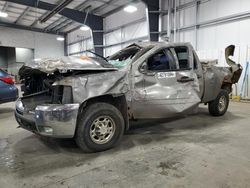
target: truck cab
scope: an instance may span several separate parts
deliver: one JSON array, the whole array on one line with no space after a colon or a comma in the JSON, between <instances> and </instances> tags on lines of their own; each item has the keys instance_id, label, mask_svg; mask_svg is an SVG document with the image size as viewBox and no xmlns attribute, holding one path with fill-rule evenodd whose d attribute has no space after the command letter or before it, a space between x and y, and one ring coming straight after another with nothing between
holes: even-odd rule
<instances>
[{"instance_id":1,"label":"truck cab","mask_svg":"<svg viewBox=\"0 0 250 188\"><path fill-rule=\"evenodd\" d=\"M229 46L225 51L225 57L228 62L230 60L230 67L219 67L212 64L214 61L208 60L201 62L198 57L195 51L190 43L166 43L151 43L140 47L144 49L134 55L129 68L129 78L131 98L129 102L131 119L149 118L163 118L173 116L177 114L188 114L196 111L199 103L203 103L211 105L222 91L227 96L223 98L224 108L220 111L209 107L209 110L212 115L223 115L226 111L229 99L228 95L232 90L232 85L238 81L242 70L241 66L232 61L228 56L233 54L234 46ZM122 57L128 57L128 54L133 54L133 49L135 52L138 46L134 44L115 55L110 59L118 59Z\"/></svg>"}]
</instances>

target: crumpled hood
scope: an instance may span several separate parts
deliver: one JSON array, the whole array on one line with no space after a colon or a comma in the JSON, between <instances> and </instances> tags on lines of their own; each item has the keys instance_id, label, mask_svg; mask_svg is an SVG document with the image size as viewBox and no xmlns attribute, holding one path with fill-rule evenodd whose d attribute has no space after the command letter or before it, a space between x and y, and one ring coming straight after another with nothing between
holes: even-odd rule
<instances>
[{"instance_id":1,"label":"crumpled hood","mask_svg":"<svg viewBox=\"0 0 250 188\"><path fill-rule=\"evenodd\" d=\"M83 57L72 57L64 56L66 57L50 59L49 58L40 60L41 61L35 61L25 64L25 66L50 74L53 73L58 70L60 72L65 72L68 70L118 70L110 64L103 60L95 58L85 56Z\"/></svg>"}]
</instances>

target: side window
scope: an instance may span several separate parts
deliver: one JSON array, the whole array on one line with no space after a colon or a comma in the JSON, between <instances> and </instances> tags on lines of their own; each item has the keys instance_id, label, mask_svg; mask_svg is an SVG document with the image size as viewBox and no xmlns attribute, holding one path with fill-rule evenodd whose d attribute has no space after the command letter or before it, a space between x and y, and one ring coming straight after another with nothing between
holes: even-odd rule
<instances>
[{"instance_id":1,"label":"side window","mask_svg":"<svg viewBox=\"0 0 250 188\"><path fill-rule=\"evenodd\" d=\"M179 47L175 47L175 50L179 64L179 66L180 70L185 69L189 69L190 67L189 63L189 59L188 48L184 46L183 47L181 46Z\"/></svg>"},{"instance_id":2,"label":"side window","mask_svg":"<svg viewBox=\"0 0 250 188\"><path fill-rule=\"evenodd\" d=\"M148 71L163 71L176 70L176 63L172 54L170 51L171 50L165 49L167 50L161 50L150 57L149 57L147 61L147 65Z\"/></svg>"}]
</instances>

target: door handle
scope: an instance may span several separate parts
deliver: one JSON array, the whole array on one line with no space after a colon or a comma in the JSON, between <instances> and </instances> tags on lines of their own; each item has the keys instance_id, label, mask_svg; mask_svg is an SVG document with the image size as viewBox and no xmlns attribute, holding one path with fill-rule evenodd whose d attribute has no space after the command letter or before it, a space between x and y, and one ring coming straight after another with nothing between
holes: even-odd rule
<instances>
[{"instance_id":1,"label":"door handle","mask_svg":"<svg viewBox=\"0 0 250 188\"><path fill-rule=\"evenodd\" d=\"M177 79L177 82L185 83L186 82L194 81L194 78L186 77L188 76L184 76L179 79Z\"/></svg>"}]
</instances>

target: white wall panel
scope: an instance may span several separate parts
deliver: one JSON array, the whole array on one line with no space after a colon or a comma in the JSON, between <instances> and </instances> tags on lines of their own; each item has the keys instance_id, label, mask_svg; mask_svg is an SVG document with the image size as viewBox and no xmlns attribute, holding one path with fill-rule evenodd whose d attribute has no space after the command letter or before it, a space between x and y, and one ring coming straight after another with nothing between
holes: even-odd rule
<instances>
[{"instance_id":1,"label":"white wall panel","mask_svg":"<svg viewBox=\"0 0 250 188\"><path fill-rule=\"evenodd\" d=\"M201 3L200 5L199 14L198 21L201 22L211 20L217 18L217 9L216 4L217 4L215 0L210 0L212 1L209 1L205 3Z\"/></svg>"},{"instance_id":2,"label":"white wall panel","mask_svg":"<svg viewBox=\"0 0 250 188\"><path fill-rule=\"evenodd\" d=\"M178 34L178 33L176 34L180 36L176 38L179 40L177 41L184 42L190 42L194 47L195 43L195 36L193 31L187 30L188 31L183 31Z\"/></svg>"},{"instance_id":3,"label":"white wall panel","mask_svg":"<svg viewBox=\"0 0 250 188\"><path fill-rule=\"evenodd\" d=\"M145 20L145 22L140 23L126 27L122 30L122 33L123 39L121 40L125 41L141 37L147 36L148 34L148 24Z\"/></svg>"},{"instance_id":4,"label":"white wall panel","mask_svg":"<svg viewBox=\"0 0 250 188\"><path fill-rule=\"evenodd\" d=\"M176 24L180 27L188 26L194 24L195 24L196 17L195 12L196 11L194 6L192 7L191 7L181 10L178 12L180 17L178 18L180 18L179 21L176 22L180 24Z\"/></svg>"},{"instance_id":5,"label":"white wall panel","mask_svg":"<svg viewBox=\"0 0 250 188\"><path fill-rule=\"evenodd\" d=\"M33 49L21 48L15 48L16 58L16 62L30 62L33 58L34 60L34 51Z\"/></svg>"},{"instance_id":6,"label":"white wall panel","mask_svg":"<svg viewBox=\"0 0 250 188\"><path fill-rule=\"evenodd\" d=\"M122 10L109 16L104 19L104 33L107 32L104 36L104 46L107 46L104 51L104 54L107 56L112 54L118 51L125 45L124 42L138 38L148 35L148 25L146 21L142 23L135 24L124 27L123 26L132 22L139 20L146 19L146 7L144 3L139 2L135 4L138 10L133 13L128 13ZM89 49L93 49L93 40L88 40L88 42L80 42L76 44L69 45L68 48L69 54L74 54L82 50L80 48L85 49L83 50ZM91 32L86 32L79 30L73 32L68 35L68 43L74 43L91 37Z\"/></svg>"},{"instance_id":7,"label":"white wall panel","mask_svg":"<svg viewBox=\"0 0 250 188\"><path fill-rule=\"evenodd\" d=\"M213 49L215 45L216 41L216 28L214 27L210 27L206 28L202 28L198 30L197 40L198 39L197 45L197 49L203 50L208 49ZM194 31L193 32L194 34Z\"/></svg>"},{"instance_id":8,"label":"white wall panel","mask_svg":"<svg viewBox=\"0 0 250 188\"><path fill-rule=\"evenodd\" d=\"M109 16L104 19L104 27L105 31L110 30L117 27L124 25L131 22L135 20L138 20L142 18L146 17L146 8L145 4L140 2L140 3L135 4L138 10L136 12L132 13L128 13L122 10Z\"/></svg>"},{"instance_id":9,"label":"white wall panel","mask_svg":"<svg viewBox=\"0 0 250 188\"><path fill-rule=\"evenodd\" d=\"M68 43L70 43L78 41L82 39L83 38L90 38L92 34L91 33L92 31L91 30L87 31L83 31L79 29L77 30L72 32L68 34Z\"/></svg>"},{"instance_id":10,"label":"white wall panel","mask_svg":"<svg viewBox=\"0 0 250 188\"><path fill-rule=\"evenodd\" d=\"M230 16L230 15L239 13L241 12L250 11L249 6L250 8L250 1L248 0L210 0L205 3L201 3L200 8L200 18L199 16L200 21L205 21L222 17L226 16Z\"/></svg>"},{"instance_id":11,"label":"white wall panel","mask_svg":"<svg viewBox=\"0 0 250 188\"><path fill-rule=\"evenodd\" d=\"M68 46L68 51L69 55L73 55L71 54L75 55L77 53L79 55L83 54L82 53L82 51L89 50L93 50L93 41L91 37L90 39L84 40L81 41L74 44Z\"/></svg>"},{"instance_id":12,"label":"white wall panel","mask_svg":"<svg viewBox=\"0 0 250 188\"><path fill-rule=\"evenodd\" d=\"M70 45L68 49L69 54L75 53L80 51L80 43L75 43L77 44Z\"/></svg>"},{"instance_id":13,"label":"white wall panel","mask_svg":"<svg viewBox=\"0 0 250 188\"><path fill-rule=\"evenodd\" d=\"M138 10L137 11L133 13L129 13L125 12L122 10L114 14L109 16L104 19L104 30L107 31L111 31L113 32L109 32L104 35L104 43L107 47L105 48L104 53L107 56L112 54L118 51L122 48L134 42L139 38L143 37L147 37L149 34L148 28L148 24L146 20L146 7L144 3L138 3L136 4L135 4ZM136 21L140 20L140 22L132 24L129 23L138 22Z\"/></svg>"},{"instance_id":14,"label":"white wall panel","mask_svg":"<svg viewBox=\"0 0 250 188\"><path fill-rule=\"evenodd\" d=\"M60 57L64 55L64 43L56 40L57 36L58 35L54 35L36 32L29 31L25 30L15 29L4 27L0 27L0 40L1 46L14 47L27 48L34 49L34 57L37 58L56 57Z\"/></svg>"},{"instance_id":15,"label":"white wall panel","mask_svg":"<svg viewBox=\"0 0 250 188\"><path fill-rule=\"evenodd\" d=\"M68 34L68 54L71 55L80 55L83 53L79 53L85 50L91 50L94 48L92 35L92 31L91 29L87 31L83 31L79 29L77 30L72 32Z\"/></svg>"},{"instance_id":16,"label":"white wall panel","mask_svg":"<svg viewBox=\"0 0 250 188\"><path fill-rule=\"evenodd\" d=\"M162 21L161 26L162 24L162 31L167 31L168 21L168 15L165 15L161 17Z\"/></svg>"},{"instance_id":17,"label":"white wall panel","mask_svg":"<svg viewBox=\"0 0 250 188\"><path fill-rule=\"evenodd\" d=\"M122 40L122 33L121 29L117 29L119 30L116 30L112 32L108 33L104 35L105 43L103 44L107 45L116 44L121 42Z\"/></svg>"},{"instance_id":18,"label":"white wall panel","mask_svg":"<svg viewBox=\"0 0 250 188\"><path fill-rule=\"evenodd\" d=\"M105 41L104 43L106 47L105 48L105 56L106 54L110 55L113 53L114 53L124 47L127 46L132 43L138 41L137 39L146 38L148 37L148 32L149 34L148 28L148 24L145 20L144 22L142 22L131 25L124 27L118 29L108 33L104 35L104 39ZM112 46L112 47L110 46L111 44Z\"/></svg>"}]
</instances>

